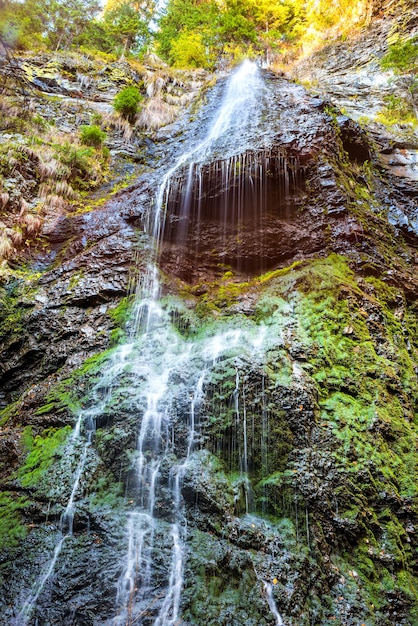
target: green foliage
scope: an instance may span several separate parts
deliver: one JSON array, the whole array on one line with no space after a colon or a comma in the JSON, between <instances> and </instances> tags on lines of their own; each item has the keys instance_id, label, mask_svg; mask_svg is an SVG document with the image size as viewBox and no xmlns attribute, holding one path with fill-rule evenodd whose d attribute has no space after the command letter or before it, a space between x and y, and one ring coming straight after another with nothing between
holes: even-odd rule
<instances>
[{"instance_id":1,"label":"green foliage","mask_svg":"<svg viewBox=\"0 0 418 626\"><path fill-rule=\"evenodd\" d=\"M24 464L18 471L18 477L23 487L35 487L39 482L53 463L59 450L67 439L71 431L71 427L67 426L60 429L52 428L48 428L43 431L42 435L33 436L30 429L26 429L23 436L24 443L29 452L27 456Z\"/></svg>"},{"instance_id":2,"label":"green foliage","mask_svg":"<svg viewBox=\"0 0 418 626\"><path fill-rule=\"evenodd\" d=\"M173 42L171 48L171 57L174 67L187 68L209 67L211 65L210 60L206 52L206 48L203 42L203 39L200 33L188 31L183 31Z\"/></svg>"},{"instance_id":3,"label":"green foliage","mask_svg":"<svg viewBox=\"0 0 418 626\"><path fill-rule=\"evenodd\" d=\"M220 17L219 32L222 39L229 43L255 44L257 40L256 26L255 21L255 4L244 0L226 0L225 4L225 8Z\"/></svg>"},{"instance_id":4,"label":"green foliage","mask_svg":"<svg viewBox=\"0 0 418 626\"><path fill-rule=\"evenodd\" d=\"M385 56L383 56L380 62L381 67L385 69L392 69L398 72L402 72L414 69L417 67L418 55L418 37L414 37L408 40L400 39L395 43L390 46L388 51Z\"/></svg>"},{"instance_id":5,"label":"green foliage","mask_svg":"<svg viewBox=\"0 0 418 626\"><path fill-rule=\"evenodd\" d=\"M0 13L0 36L3 41L10 46L17 49L21 49L41 46L43 41L42 32L43 24L42 15L39 11L39 6L36 0L27 0L23 3L7 0L3 0Z\"/></svg>"},{"instance_id":6,"label":"green foliage","mask_svg":"<svg viewBox=\"0 0 418 626\"><path fill-rule=\"evenodd\" d=\"M159 30L156 35L159 53L163 58L171 63L175 62L172 51L173 46L177 40L185 37L184 33L198 33L202 44L212 50L215 45L216 30L218 21L219 7L214 0L204 0L198 3L188 0L170 0L159 23ZM179 65L179 57L176 64Z\"/></svg>"},{"instance_id":7,"label":"green foliage","mask_svg":"<svg viewBox=\"0 0 418 626\"><path fill-rule=\"evenodd\" d=\"M393 94L389 94L384 97L385 107L376 115L376 120L384 124L390 125L407 123L416 124L417 120L412 103L404 98Z\"/></svg>"},{"instance_id":8,"label":"green foliage","mask_svg":"<svg viewBox=\"0 0 418 626\"><path fill-rule=\"evenodd\" d=\"M74 0L70 3L60 0L44 0L41 4L40 0L25 0L21 2L14 0L4 0L0 18L0 35L9 45L19 48L27 48L47 46L55 50L60 49L67 49L78 41L79 37L89 28L90 23L100 10L100 3L95 0Z\"/></svg>"},{"instance_id":9,"label":"green foliage","mask_svg":"<svg viewBox=\"0 0 418 626\"><path fill-rule=\"evenodd\" d=\"M103 158L98 159L96 150L90 146L81 146L74 143L65 142L61 144L54 145L56 159L59 161L58 172L62 179L69 181L77 190L88 190L95 186L100 181L103 174L101 169L105 162L107 156L103 152Z\"/></svg>"},{"instance_id":10,"label":"green foliage","mask_svg":"<svg viewBox=\"0 0 418 626\"><path fill-rule=\"evenodd\" d=\"M67 179L72 180L78 178L82 180L87 179L91 163L91 159L95 157L95 152L90 148L85 148L66 143L66 144L56 146L56 154L62 164L68 168Z\"/></svg>"},{"instance_id":11,"label":"green foliage","mask_svg":"<svg viewBox=\"0 0 418 626\"><path fill-rule=\"evenodd\" d=\"M105 132L97 125L82 125L80 128L80 135L82 143L88 146L92 146L97 148L101 147L107 136Z\"/></svg>"},{"instance_id":12,"label":"green foliage","mask_svg":"<svg viewBox=\"0 0 418 626\"><path fill-rule=\"evenodd\" d=\"M26 526L22 524L21 512L25 507L28 502L27 498L18 495L12 492L6 491L0 493L0 545L4 548L15 547L26 535L28 530Z\"/></svg>"},{"instance_id":13,"label":"green foliage","mask_svg":"<svg viewBox=\"0 0 418 626\"><path fill-rule=\"evenodd\" d=\"M138 52L145 51L151 39L151 23L155 16L154 15L155 6L153 0L146 0L140 3L135 4L126 0L116 1L117 2L108 1L105 8L103 23L104 29L117 46L121 46L124 54L128 53L132 50Z\"/></svg>"},{"instance_id":14,"label":"green foliage","mask_svg":"<svg viewBox=\"0 0 418 626\"><path fill-rule=\"evenodd\" d=\"M133 122L138 111L142 96L138 88L134 86L131 86L124 89L116 95L113 102L113 106L116 111L121 113L123 117Z\"/></svg>"},{"instance_id":15,"label":"green foliage","mask_svg":"<svg viewBox=\"0 0 418 626\"><path fill-rule=\"evenodd\" d=\"M253 57L272 50L279 50L285 38L292 39L296 26L299 21L298 11L293 0L269 2L255 2L255 0L226 0L221 6L213 0L206 0L196 3L191 0L169 0L165 14L160 21L160 29L156 36L159 52L163 58L178 67L212 67L217 57L224 55L237 62L243 58Z\"/></svg>"}]
</instances>

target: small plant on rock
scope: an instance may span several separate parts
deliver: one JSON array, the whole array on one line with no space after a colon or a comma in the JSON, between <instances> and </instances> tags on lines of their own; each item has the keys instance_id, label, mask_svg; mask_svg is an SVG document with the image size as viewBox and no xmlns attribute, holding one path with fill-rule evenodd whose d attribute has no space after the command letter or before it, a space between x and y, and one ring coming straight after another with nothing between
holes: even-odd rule
<instances>
[{"instance_id":1,"label":"small plant on rock","mask_svg":"<svg viewBox=\"0 0 418 626\"><path fill-rule=\"evenodd\" d=\"M105 132L97 125L82 125L80 128L80 134L81 142L85 145L97 148L101 147L107 136Z\"/></svg>"},{"instance_id":2,"label":"small plant on rock","mask_svg":"<svg viewBox=\"0 0 418 626\"><path fill-rule=\"evenodd\" d=\"M137 113L139 108L139 104L142 99L142 95L137 87L129 86L118 93L114 99L113 104L114 109L131 122L133 122Z\"/></svg>"}]
</instances>

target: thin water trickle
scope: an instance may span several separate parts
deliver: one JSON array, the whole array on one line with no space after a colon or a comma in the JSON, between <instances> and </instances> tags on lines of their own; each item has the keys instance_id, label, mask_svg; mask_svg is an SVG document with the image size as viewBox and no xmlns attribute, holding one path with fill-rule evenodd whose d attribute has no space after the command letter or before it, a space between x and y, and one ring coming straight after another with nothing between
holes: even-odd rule
<instances>
[{"instance_id":1,"label":"thin water trickle","mask_svg":"<svg viewBox=\"0 0 418 626\"><path fill-rule=\"evenodd\" d=\"M280 614L277 609L277 607L273 595L273 587L271 583L263 580L264 589L266 594L267 601L271 612L274 616L276 620L276 626L285 626L282 618Z\"/></svg>"},{"instance_id":2,"label":"thin water trickle","mask_svg":"<svg viewBox=\"0 0 418 626\"><path fill-rule=\"evenodd\" d=\"M88 451L92 442L92 437L95 430L95 418L102 414L111 397L116 381L127 365L132 346L124 345L117 350L112 360L91 392L92 398L99 398L92 408L85 409L80 412L73 430L67 442L65 458L71 463L76 461L72 476L71 488L67 503L59 521L58 535L52 555L46 565L36 579L29 592L26 592L27 597L21 604L16 615L11 622L11 626L26 626L31 619L37 603L47 584L53 576L65 542L72 537L74 529L74 518L76 510L76 502L80 489L80 485L88 458ZM79 451L81 445L81 455Z\"/></svg>"}]
</instances>

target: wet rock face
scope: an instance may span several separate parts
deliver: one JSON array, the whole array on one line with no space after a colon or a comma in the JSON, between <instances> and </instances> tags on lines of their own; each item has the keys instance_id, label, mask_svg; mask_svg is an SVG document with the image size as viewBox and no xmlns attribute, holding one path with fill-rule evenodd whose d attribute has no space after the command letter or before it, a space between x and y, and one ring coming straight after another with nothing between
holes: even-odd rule
<instances>
[{"instance_id":1,"label":"wet rock face","mask_svg":"<svg viewBox=\"0 0 418 626\"><path fill-rule=\"evenodd\" d=\"M189 282L196 280L196 272L192 268L206 269L206 274L220 266L251 275L257 275L293 255L294 240L303 238L302 233L294 234L298 229L298 212L303 204L305 183L305 167L300 164L298 158L285 156L277 151L267 150L257 154L250 152L224 161L216 162L190 172L181 172L170 188L165 214L162 257L162 266ZM181 258L181 264L175 262Z\"/></svg>"},{"instance_id":2,"label":"wet rock face","mask_svg":"<svg viewBox=\"0 0 418 626\"><path fill-rule=\"evenodd\" d=\"M412 2L405 5L398 2L373 2L373 13L375 17L369 27L361 31L348 41L330 45L298 63L292 69L291 75L309 84L312 92L320 94L367 129L382 168L392 177L391 188L403 187L402 198L397 194L386 202L391 208L391 223L405 232L418 232L416 227L417 211L413 203L407 201L406 195L417 193L416 149L418 145L418 133L414 122L415 114L410 92L410 82L413 75L402 69L395 70L382 67L381 60L398 38L391 36L401 20L403 25L398 37L406 40L415 37L416 19L416 3ZM396 103L396 110L406 109L396 120L390 118L390 103L392 98ZM349 139L344 147L349 155L353 140ZM370 159L363 148L361 158ZM411 113L409 120L405 119L409 109Z\"/></svg>"},{"instance_id":3,"label":"wet rock face","mask_svg":"<svg viewBox=\"0 0 418 626\"><path fill-rule=\"evenodd\" d=\"M40 274L27 292L21 283L8 286L9 326L4 326L0 385L5 412L0 415L0 499L12 540L3 553L0 619L9 624L21 607L21 596L33 589L61 536L60 525L83 452L85 433L71 450L71 429L80 411L95 428L86 452L71 536L65 540L53 576L48 580L29 621L30 626L76 625L112 626L118 618L117 597L129 592L129 575L120 588L130 542L126 530L141 505L138 481L138 433L147 408L147 360L157 359L150 389L156 394L159 377L169 367L170 422L165 425L161 446L168 448L158 472L160 489L155 500L153 577L142 595L131 602L124 623L154 624L167 592L172 555L173 471L188 454L191 406L196 380L204 372L200 402L196 407L195 443L182 484L184 576L179 613L185 626L277 626L279 614L287 626L411 625L417 617L414 560L418 522L413 452L417 441L417 264L415 235L390 217L395 207L411 216L413 185L397 182L378 167L373 148L357 124L299 86L267 74L266 108L258 134L236 155L225 145L227 157L178 170L166 204L160 262L166 273L159 334L164 338L164 316L170 319L169 347L185 344L177 360L162 344L124 369L125 350L99 356L110 344L109 334L124 324L120 300L127 295L135 256L136 278L144 273L150 240L133 229L145 224L161 171L149 172L102 209L50 225L51 257L39 259ZM231 327L221 360L202 356L201 337L209 341ZM169 165L179 154L178 140L169 139L154 148L156 162L164 153ZM233 336L253 330L258 340L246 340L234 349ZM69 447L54 447L52 440L60 435ZM171 278L182 278L180 299ZM198 136L193 126L184 143ZM141 582L147 572L131 573ZM153 456L151 437L145 455ZM85 358L100 353L96 363ZM273 598L276 615L267 600Z\"/></svg>"},{"instance_id":4,"label":"wet rock face","mask_svg":"<svg viewBox=\"0 0 418 626\"><path fill-rule=\"evenodd\" d=\"M322 249L335 228L340 239L352 237L352 228L346 214L347 197L330 162L339 161L342 154L354 165L360 166L370 159L372 151L363 131L350 118L332 113L324 101L307 95L302 88L285 80L266 75L267 90L260 102L261 112L258 132L264 146L233 154L233 146L224 145L223 150L232 154L228 158L181 167L171 177L163 208L162 240L160 264L165 271L190 283L196 283L205 278L218 276L226 270L231 270L243 276L253 276L296 259L305 258Z\"/></svg>"},{"instance_id":5,"label":"wet rock face","mask_svg":"<svg viewBox=\"0 0 418 626\"><path fill-rule=\"evenodd\" d=\"M11 285L9 292L9 307L4 310L5 322L10 315L15 321L15 327L3 336L2 361L0 368L0 400L4 406L15 400L28 388L37 382L46 380L61 368L69 372L84 361L87 356L106 348L109 342L109 333L115 324L109 313L126 293L132 261L133 230L119 212L103 210L92 216L88 215L76 219L62 218L50 232L52 253L47 257L39 260L39 268L51 263L52 269L44 271L33 287L30 298L25 294L24 282ZM62 259L59 263L52 260L56 255Z\"/></svg>"}]
</instances>

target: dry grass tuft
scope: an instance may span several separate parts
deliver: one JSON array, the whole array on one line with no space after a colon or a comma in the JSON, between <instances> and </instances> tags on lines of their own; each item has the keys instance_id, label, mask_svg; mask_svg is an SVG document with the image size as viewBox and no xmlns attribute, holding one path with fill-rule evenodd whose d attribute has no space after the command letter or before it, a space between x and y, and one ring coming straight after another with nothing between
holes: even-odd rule
<instances>
[{"instance_id":1,"label":"dry grass tuft","mask_svg":"<svg viewBox=\"0 0 418 626\"><path fill-rule=\"evenodd\" d=\"M44 202L47 198L52 192L53 187L50 184L46 183L42 183L39 188L38 193L39 198Z\"/></svg>"},{"instance_id":2,"label":"dry grass tuft","mask_svg":"<svg viewBox=\"0 0 418 626\"><path fill-rule=\"evenodd\" d=\"M7 229L6 232L9 238L13 243L16 249L20 248L22 245L24 240L23 237L23 233L21 228L17 227L16 227L12 229Z\"/></svg>"},{"instance_id":3,"label":"dry grass tuft","mask_svg":"<svg viewBox=\"0 0 418 626\"><path fill-rule=\"evenodd\" d=\"M69 199L74 199L77 195L72 186L66 181L62 180L55 183L55 192L59 195Z\"/></svg>"},{"instance_id":4,"label":"dry grass tuft","mask_svg":"<svg viewBox=\"0 0 418 626\"><path fill-rule=\"evenodd\" d=\"M61 196L56 194L50 194L45 200L44 207L47 211L47 209L52 209L63 210L68 209L69 206L67 201Z\"/></svg>"},{"instance_id":5,"label":"dry grass tuft","mask_svg":"<svg viewBox=\"0 0 418 626\"><path fill-rule=\"evenodd\" d=\"M146 91L148 98L152 98L161 92L168 84L169 80L169 76L163 76L159 74L155 73L148 73L144 78L144 83Z\"/></svg>"},{"instance_id":6,"label":"dry grass tuft","mask_svg":"<svg viewBox=\"0 0 418 626\"><path fill-rule=\"evenodd\" d=\"M4 192L0 194L0 202L3 209L8 203L10 199L10 197L8 193L6 192Z\"/></svg>"},{"instance_id":7,"label":"dry grass tuft","mask_svg":"<svg viewBox=\"0 0 418 626\"><path fill-rule=\"evenodd\" d=\"M178 112L178 107L165 101L161 96L157 96L150 99L141 111L138 116L136 124L138 128L149 130L155 130L173 122L177 116Z\"/></svg>"},{"instance_id":8,"label":"dry grass tuft","mask_svg":"<svg viewBox=\"0 0 418 626\"><path fill-rule=\"evenodd\" d=\"M25 214L30 208L30 206L27 202L22 196L20 199L20 207L19 218L22 218Z\"/></svg>"},{"instance_id":9,"label":"dry grass tuft","mask_svg":"<svg viewBox=\"0 0 418 626\"><path fill-rule=\"evenodd\" d=\"M112 129L119 133L126 142L130 141L133 135L133 130L129 122L125 119L118 113L114 112L114 113L103 114L102 118L104 123Z\"/></svg>"},{"instance_id":10,"label":"dry grass tuft","mask_svg":"<svg viewBox=\"0 0 418 626\"><path fill-rule=\"evenodd\" d=\"M50 158L52 159L46 161L42 160L39 164L37 169L41 180L46 180L57 177L60 169L60 163L54 158Z\"/></svg>"},{"instance_id":11,"label":"dry grass tuft","mask_svg":"<svg viewBox=\"0 0 418 626\"><path fill-rule=\"evenodd\" d=\"M28 235L33 236L37 234L40 230L42 226L42 220L38 216L28 213L24 217L24 224L26 231Z\"/></svg>"},{"instance_id":12,"label":"dry grass tuft","mask_svg":"<svg viewBox=\"0 0 418 626\"><path fill-rule=\"evenodd\" d=\"M13 245L8 236L4 233L0 233L0 259L5 259L10 258L11 255L14 249Z\"/></svg>"},{"instance_id":13,"label":"dry grass tuft","mask_svg":"<svg viewBox=\"0 0 418 626\"><path fill-rule=\"evenodd\" d=\"M171 105L178 106L184 106L188 104L194 97L194 93L179 93L175 94L171 93L167 93L164 98L167 103Z\"/></svg>"}]
</instances>

